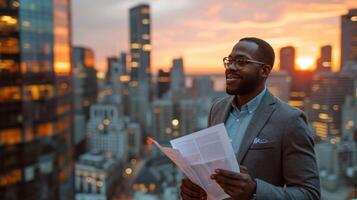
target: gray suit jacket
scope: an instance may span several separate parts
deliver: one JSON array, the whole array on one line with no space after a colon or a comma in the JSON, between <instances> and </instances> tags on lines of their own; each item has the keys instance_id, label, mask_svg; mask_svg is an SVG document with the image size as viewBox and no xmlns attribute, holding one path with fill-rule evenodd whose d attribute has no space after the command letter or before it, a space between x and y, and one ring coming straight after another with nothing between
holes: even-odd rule
<instances>
[{"instance_id":1,"label":"gray suit jacket","mask_svg":"<svg viewBox=\"0 0 357 200\"><path fill-rule=\"evenodd\" d=\"M320 199L320 188L318 172L314 150L314 145L312 131L308 126L306 117L302 111L290 106L276 98L267 90L246 131L237 155L237 160L239 164L247 166L250 176L256 180L257 184L256 196L258 200L284 200L293 199L295 200ZM227 96L216 101L212 107L209 115L208 124L210 126L225 122L231 109L231 104L234 100L234 96Z\"/></svg>"}]
</instances>

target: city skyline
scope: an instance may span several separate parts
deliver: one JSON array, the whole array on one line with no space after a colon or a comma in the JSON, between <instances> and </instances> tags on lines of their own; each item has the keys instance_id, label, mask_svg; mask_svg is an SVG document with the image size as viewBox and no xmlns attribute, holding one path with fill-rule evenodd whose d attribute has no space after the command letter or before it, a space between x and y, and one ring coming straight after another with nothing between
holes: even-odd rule
<instances>
[{"instance_id":1,"label":"city skyline","mask_svg":"<svg viewBox=\"0 0 357 200\"><path fill-rule=\"evenodd\" d=\"M100 71L106 71L106 57L119 55L120 51L129 51L129 29L128 9L139 3L149 3L152 10L152 39L153 51L151 72L156 74L159 69L169 69L172 58L181 57L185 58L186 73L191 74L196 74L203 70L208 73L223 73L221 58L227 55L236 41L245 36L255 36L263 38L273 45L278 59L280 48L291 45L296 48L296 63L300 68L315 67L316 61L319 57L321 46L332 45L332 70L337 71L340 67L340 16L347 13L348 9L356 7L357 3L351 0L343 1L301 1L295 2L273 1L255 1L243 2L223 1L218 4L213 1L198 1L192 2L184 0L170 3L164 0L142 1L115 1L107 0L107 4L80 0L75 0L72 5L73 17L73 41L74 45L86 46L94 50L96 57L96 68ZM235 12L240 8L244 8L243 13ZM279 60L277 59L275 70L279 65ZM82 12L75 12L78 8ZM301 10L305 11L303 16ZM204 60L201 55L205 55ZM319 32L315 34L314 30Z\"/></svg>"}]
</instances>

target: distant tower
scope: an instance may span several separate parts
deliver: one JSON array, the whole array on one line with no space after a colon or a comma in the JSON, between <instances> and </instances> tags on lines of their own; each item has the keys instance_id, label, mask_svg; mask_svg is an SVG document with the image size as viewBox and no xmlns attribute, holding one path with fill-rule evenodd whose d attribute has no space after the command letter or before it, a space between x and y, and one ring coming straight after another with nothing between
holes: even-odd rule
<instances>
[{"instance_id":1,"label":"distant tower","mask_svg":"<svg viewBox=\"0 0 357 200\"><path fill-rule=\"evenodd\" d=\"M350 61L355 62L357 62L357 13L357 9L351 9L346 15L342 15L341 18L341 68L343 68L345 64Z\"/></svg>"},{"instance_id":2,"label":"distant tower","mask_svg":"<svg viewBox=\"0 0 357 200\"><path fill-rule=\"evenodd\" d=\"M149 109L149 105L151 98L151 81L150 66L151 46L150 23L151 25L150 16L150 8L148 4L140 4L130 9L130 34L129 32L130 40L131 66L130 77L129 91L130 101L130 116L133 121L139 122L142 127L144 132L147 131L149 126L148 121Z\"/></svg>"},{"instance_id":3,"label":"distant tower","mask_svg":"<svg viewBox=\"0 0 357 200\"><path fill-rule=\"evenodd\" d=\"M280 49L280 70L285 70L288 74L289 75L293 74L293 73L295 70L295 48L291 46L287 46Z\"/></svg>"},{"instance_id":4,"label":"distant tower","mask_svg":"<svg viewBox=\"0 0 357 200\"><path fill-rule=\"evenodd\" d=\"M181 58L176 58L178 59L173 59L173 65L170 71L171 83L170 89L184 89L185 87L185 76L184 72L183 59Z\"/></svg>"},{"instance_id":5,"label":"distant tower","mask_svg":"<svg viewBox=\"0 0 357 200\"><path fill-rule=\"evenodd\" d=\"M332 46L330 45L324 45L326 46L322 46L320 50L320 58L318 59L317 66L317 71L321 72L324 71L331 71L332 55Z\"/></svg>"}]
</instances>

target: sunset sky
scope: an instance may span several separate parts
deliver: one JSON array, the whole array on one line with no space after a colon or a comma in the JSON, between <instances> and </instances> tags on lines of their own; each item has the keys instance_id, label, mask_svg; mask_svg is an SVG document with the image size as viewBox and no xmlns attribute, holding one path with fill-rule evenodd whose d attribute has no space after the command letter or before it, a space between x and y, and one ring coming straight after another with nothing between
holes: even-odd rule
<instances>
[{"instance_id":1,"label":"sunset sky","mask_svg":"<svg viewBox=\"0 0 357 200\"><path fill-rule=\"evenodd\" d=\"M106 57L116 55L122 50L129 51L129 8L143 2L149 3L151 7L151 15L152 23L151 29L153 50L152 55L152 73L157 73L158 68L169 69L173 58L182 56L184 59L185 71L190 74L205 73L223 73L222 58L230 53L232 47L241 37L252 36L259 37L268 41L274 47L277 59L279 48L289 45L296 47L298 63L312 63L319 55L319 49L321 45L331 44L333 48L333 69L337 71L339 67L340 45L340 15L347 13L349 8L357 8L357 0L298 0L294 1L282 0L164 0L72 0L73 45L88 47L94 50L96 62L96 68L101 71L106 71ZM276 60L276 69L279 65L279 59Z\"/></svg>"}]
</instances>

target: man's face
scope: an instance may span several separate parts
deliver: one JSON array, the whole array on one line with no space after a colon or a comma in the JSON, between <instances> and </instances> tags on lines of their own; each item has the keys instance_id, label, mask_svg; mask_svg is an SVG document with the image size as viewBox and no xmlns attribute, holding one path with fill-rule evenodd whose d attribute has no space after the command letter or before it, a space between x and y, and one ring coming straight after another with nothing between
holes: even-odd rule
<instances>
[{"instance_id":1,"label":"man's face","mask_svg":"<svg viewBox=\"0 0 357 200\"><path fill-rule=\"evenodd\" d=\"M225 69L226 81L226 92L231 95L245 95L250 93L254 91L262 84L264 84L264 79L261 75L260 71L262 67L262 65L252 63L248 63L242 66L238 65L236 70L231 68ZM252 60L259 60L257 54L258 49L258 45L252 42L246 41L241 41L234 46L231 53L230 52L229 58L234 59L240 57L245 57Z\"/></svg>"}]
</instances>

